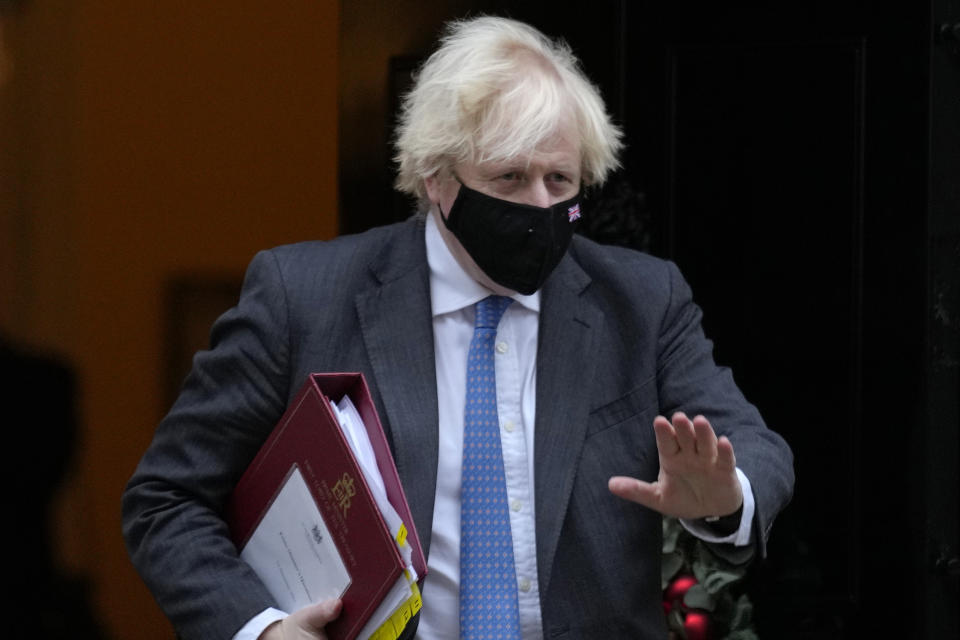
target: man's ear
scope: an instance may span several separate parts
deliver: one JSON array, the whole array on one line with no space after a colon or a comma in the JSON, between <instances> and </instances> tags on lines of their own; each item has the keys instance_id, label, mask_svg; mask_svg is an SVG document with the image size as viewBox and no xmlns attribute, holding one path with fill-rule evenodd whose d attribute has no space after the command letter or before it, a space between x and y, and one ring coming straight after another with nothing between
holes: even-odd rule
<instances>
[{"instance_id":1,"label":"man's ear","mask_svg":"<svg viewBox=\"0 0 960 640\"><path fill-rule=\"evenodd\" d=\"M439 202L441 198L441 186L443 181L438 171L423 179L428 201L429 200L433 205Z\"/></svg>"}]
</instances>

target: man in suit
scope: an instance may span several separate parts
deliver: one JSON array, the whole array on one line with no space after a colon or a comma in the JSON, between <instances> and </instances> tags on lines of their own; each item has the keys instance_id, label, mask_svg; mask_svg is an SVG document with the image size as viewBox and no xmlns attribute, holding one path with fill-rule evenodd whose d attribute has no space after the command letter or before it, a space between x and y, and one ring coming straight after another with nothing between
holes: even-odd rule
<instances>
[{"instance_id":1,"label":"man in suit","mask_svg":"<svg viewBox=\"0 0 960 640\"><path fill-rule=\"evenodd\" d=\"M492 301L498 308L489 358L495 375L496 479L507 529L504 611L487 611L510 638L663 638L666 633L660 601L661 514L680 517L691 531L713 544L764 547L774 517L791 496L793 476L790 450L738 391L728 370L715 366L690 290L674 265L630 250L606 247L572 235L583 187L601 183L616 163L620 135L569 49L521 23L494 17L453 23L405 100L397 137L398 188L419 197L422 213L408 221L327 242L287 246L257 254L249 268L239 304L215 323L210 351L199 353L179 399L158 429L124 495L124 529L132 559L177 629L186 638L324 638L323 626L339 613L339 602L323 602L290 614L274 609L274 601L231 543L221 513L230 491L308 374L317 371L362 371L369 382L429 562L421 614L404 632L419 638L484 637L475 618L470 543L476 533L467 519L468 445L475 428L471 408L479 392L474 387L473 343Z\"/></svg>"}]
</instances>

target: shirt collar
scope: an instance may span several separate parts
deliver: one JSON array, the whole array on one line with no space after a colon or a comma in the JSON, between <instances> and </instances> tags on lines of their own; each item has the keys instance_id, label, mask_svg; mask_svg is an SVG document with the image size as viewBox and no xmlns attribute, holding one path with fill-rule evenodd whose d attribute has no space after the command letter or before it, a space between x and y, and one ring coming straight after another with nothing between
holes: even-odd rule
<instances>
[{"instance_id":1,"label":"shirt collar","mask_svg":"<svg viewBox=\"0 0 960 640\"><path fill-rule=\"evenodd\" d=\"M433 317L471 306L494 293L475 280L462 268L450 251L442 237L436 221L435 216L432 212L427 214L426 227L426 251L430 274L430 288ZM515 292L511 297L524 307L535 312L540 312L540 291L530 295L523 295Z\"/></svg>"}]
</instances>

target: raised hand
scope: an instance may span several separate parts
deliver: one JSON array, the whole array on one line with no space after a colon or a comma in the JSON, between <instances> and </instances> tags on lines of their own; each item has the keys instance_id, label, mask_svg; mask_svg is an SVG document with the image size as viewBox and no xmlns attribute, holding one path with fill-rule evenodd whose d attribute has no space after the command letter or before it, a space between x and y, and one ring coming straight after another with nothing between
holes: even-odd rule
<instances>
[{"instance_id":1,"label":"raised hand","mask_svg":"<svg viewBox=\"0 0 960 640\"><path fill-rule=\"evenodd\" d=\"M654 422L660 465L659 476L657 482L649 483L632 477L618 476L611 477L608 483L609 491L622 498L631 500L668 516L690 519L728 515L737 511L743 503L742 490L735 471L736 462L732 444L725 436L717 438L708 420L699 414L691 421L683 412L676 412L670 421L659 415Z\"/></svg>"}]
</instances>

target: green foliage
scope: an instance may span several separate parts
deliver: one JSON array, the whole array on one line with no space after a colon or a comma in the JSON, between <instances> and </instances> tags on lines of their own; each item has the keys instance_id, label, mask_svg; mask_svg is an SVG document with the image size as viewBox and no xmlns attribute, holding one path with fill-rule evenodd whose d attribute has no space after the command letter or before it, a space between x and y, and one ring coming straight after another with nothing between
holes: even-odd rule
<instances>
[{"instance_id":1,"label":"green foliage","mask_svg":"<svg viewBox=\"0 0 960 640\"><path fill-rule=\"evenodd\" d=\"M692 575L698 582L687 590L683 598L683 603L687 608L708 611L714 636L718 640L759 640L753 628L753 607L746 593L736 594L735 587L745 576L753 554L753 546L737 547L705 543L688 532L677 519L664 517L663 522L663 545L661 585L664 590L679 576ZM679 638L685 638L682 613L675 609L668 616L668 628Z\"/></svg>"}]
</instances>

